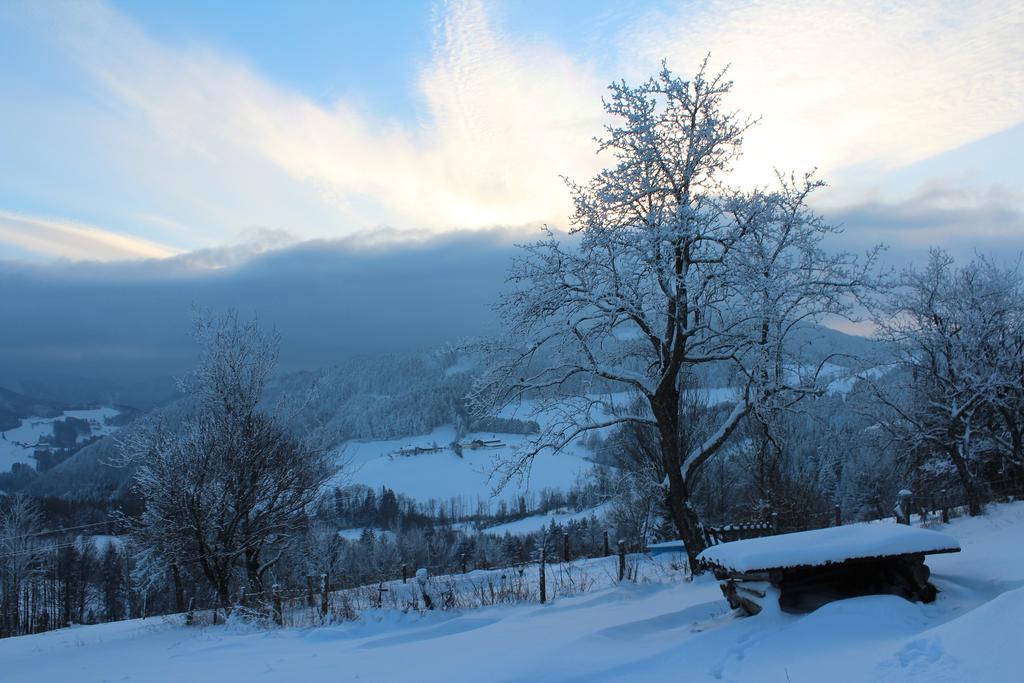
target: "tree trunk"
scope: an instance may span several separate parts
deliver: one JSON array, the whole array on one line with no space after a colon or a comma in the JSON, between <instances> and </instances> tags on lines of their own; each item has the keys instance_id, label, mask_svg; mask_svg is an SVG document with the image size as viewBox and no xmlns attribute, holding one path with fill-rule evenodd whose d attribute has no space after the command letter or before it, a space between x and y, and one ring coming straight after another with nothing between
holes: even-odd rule
<instances>
[{"instance_id":1,"label":"tree trunk","mask_svg":"<svg viewBox=\"0 0 1024 683\"><path fill-rule=\"evenodd\" d=\"M952 460L965 493L967 499L968 509L970 516L979 516L982 512L982 505L981 496L973 479L969 471L965 460L955 444L948 448L948 452Z\"/></svg>"},{"instance_id":2,"label":"tree trunk","mask_svg":"<svg viewBox=\"0 0 1024 683\"><path fill-rule=\"evenodd\" d=\"M176 562L171 565L175 599L175 608L177 613L182 613L186 610L183 587L180 574L180 570Z\"/></svg>"},{"instance_id":3,"label":"tree trunk","mask_svg":"<svg viewBox=\"0 0 1024 683\"><path fill-rule=\"evenodd\" d=\"M666 495L670 514L684 544L692 574L696 574L702 572L696 558L707 546L702 524L696 512L689 503L689 492L684 479L677 469L674 475L670 473L668 477L669 485Z\"/></svg>"},{"instance_id":4,"label":"tree trunk","mask_svg":"<svg viewBox=\"0 0 1024 683\"><path fill-rule=\"evenodd\" d=\"M216 588L220 606L225 610L225 614L230 613L231 604L230 603L230 598L229 579L227 575L219 579L216 584Z\"/></svg>"},{"instance_id":5,"label":"tree trunk","mask_svg":"<svg viewBox=\"0 0 1024 683\"><path fill-rule=\"evenodd\" d=\"M245 554L245 560L247 576L249 584L249 591L256 593L261 593L263 589L262 579L259 572L260 564L260 554L259 550L247 550Z\"/></svg>"},{"instance_id":6,"label":"tree trunk","mask_svg":"<svg viewBox=\"0 0 1024 683\"><path fill-rule=\"evenodd\" d=\"M683 456L679 436L679 411L680 395L674 385L670 388L662 388L651 401L652 412L658 424L662 460L668 484L666 492L666 503L673 522L685 546L692 573L698 573L697 555L707 546L698 516L689 503L689 490L681 469Z\"/></svg>"}]
</instances>

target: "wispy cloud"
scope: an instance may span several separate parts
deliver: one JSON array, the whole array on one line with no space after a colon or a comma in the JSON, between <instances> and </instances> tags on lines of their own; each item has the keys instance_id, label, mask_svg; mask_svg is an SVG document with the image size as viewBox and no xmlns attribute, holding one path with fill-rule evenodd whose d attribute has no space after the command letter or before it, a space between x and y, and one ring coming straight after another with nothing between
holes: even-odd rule
<instances>
[{"instance_id":1,"label":"wispy cloud","mask_svg":"<svg viewBox=\"0 0 1024 683\"><path fill-rule=\"evenodd\" d=\"M27 250L73 260L85 260L108 261L116 260L164 258L180 254L182 250L127 235L115 233L97 227L70 222L50 220L0 211L0 241L5 241Z\"/></svg>"},{"instance_id":2,"label":"wispy cloud","mask_svg":"<svg viewBox=\"0 0 1024 683\"><path fill-rule=\"evenodd\" d=\"M237 230L257 222L313 236L327 236L384 225L437 231L564 220L569 207L559 175L593 166L591 136L599 127L601 83L584 67L549 46L517 43L491 26L479 2L453 2L439 18L434 58L423 70L420 82L424 113L420 123L402 122L366 112L341 99L327 106L266 80L242 63L207 49L183 49L164 46L110 7L88 4L65 6L51 18L58 43L86 73L134 134L126 131L123 140L143 139L154 156L144 174L158 174L163 192L184 198L184 205L222 229ZM257 206L245 208L230 190L216 202L201 185L222 186L227 178L242 186ZM256 209L277 199L268 222ZM169 157L173 177L160 171L160 159ZM152 222L184 222L149 212ZM193 165L193 173L181 172L183 158Z\"/></svg>"}]
</instances>

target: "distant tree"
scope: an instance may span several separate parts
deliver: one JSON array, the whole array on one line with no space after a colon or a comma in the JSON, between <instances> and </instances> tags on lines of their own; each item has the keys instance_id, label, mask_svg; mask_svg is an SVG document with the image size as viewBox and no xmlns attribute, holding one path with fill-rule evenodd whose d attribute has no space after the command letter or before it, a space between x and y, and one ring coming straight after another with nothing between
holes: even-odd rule
<instances>
[{"instance_id":1,"label":"distant tree","mask_svg":"<svg viewBox=\"0 0 1024 683\"><path fill-rule=\"evenodd\" d=\"M61 420L55 420L52 424L52 443L56 446L62 448L73 448L80 437L88 437L91 433L91 424L86 420L73 417L68 417Z\"/></svg>"},{"instance_id":2,"label":"distant tree","mask_svg":"<svg viewBox=\"0 0 1024 683\"><path fill-rule=\"evenodd\" d=\"M243 570L251 592L261 592L266 575L282 557L286 548L301 535L308 509L332 471L325 453L308 447L276 424L258 405L267 379L276 364L278 342L276 335L263 333L255 320L243 324L233 312L220 317L199 317L195 331L202 348L201 361L186 387L198 402L198 411L178 432L170 433L164 428L151 429L149 440L134 449L134 455L141 461L134 480L146 510L132 526L132 539L157 566L173 574L186 565L194 566L213 588L222 607L229 608L232 582L236 569Z\"/></svg>"},{"instance_id":3,"label":"distant tree","mask_svg":"<svg viewBox=\"0 0 1024 683\"><path fill-rule=\"evenodd\" d=\"M1024 280L1016 268L1001 268L981 257L959 269L948 252L933 248L925 269L908 268L903 272L898 289L875 310L879 336L895 348L902 381L876 389L887 413L880 422L902 445L903 460L923 483L950 474L963 489L971 515L980 514L986 479L1015 477L1019 480L1024 470L1024 387Z\"/></svg>"},{"instance_id":4,"label":"distant tree","mask_svg":"<svg viewBox=\"0 0 1024 683\"><path fill-rule=\"evenodd\" d=\"M850 315L853 296L864 286L874 255L860 261L848 254L827 255L821 241L835 231L807 208L807 198L821 184L812 178L779 178L778 189L742 193L723 185L752 121L724 108L723 99L732 88L724 73L711 74L704 64L692 80L681 79L667 69L640 86L613 83L604 109L616 120L599 143L599 152L610 154L614 163L585 186L570 184L575 209L571 218L576 242L564 246L549 229L544 240L525 246L509 275L513 288L498 306L511 340L486 346L496 360L474 388L473 401L480 415L522 402L554 418L504 471L504 478L527 475L534 457L543 450L559 451L586 432L627 423L647 425L657 431L668 511L693 561L705 545L700 519L689 499L702 465L723 451L731 436L750 413L767 421L802 398L820 392L819 365L805 366L785 344L797 327L830 315ZM699 444L684 447L680 405L689 390L687 380L702 366L729 363L740 387L736 403ZM628 389L642 397L642 411L628 411L601 396Z\"/></svg>"},{"instance_id":5,"label":"distant tree","mask_svg":"<svg viewBox=\"0 0 1024 683\"><path fill-rule=\"evenodd\" d=\"M43 516L37 504L25 496L15 495L0 499L0 635L24 634L23 623L27 616L20 607L26 602L23 594L33 579L41 570L41 562L47 549L39 534L43 528Z\"/></svg>"},{"instance_id":6,"label":"distant tree","mask_svg":"<svg viewBox=\"0 0 1024 683\"><path fill-rule=\"evenodd\" d=\"M124 561L114 542L110 542L106 546L100 561L99 574L100 589L102 594L103 614L103 621L115 621L125 618L126 590L124 579Z\"/></svg>"}]
</instances>

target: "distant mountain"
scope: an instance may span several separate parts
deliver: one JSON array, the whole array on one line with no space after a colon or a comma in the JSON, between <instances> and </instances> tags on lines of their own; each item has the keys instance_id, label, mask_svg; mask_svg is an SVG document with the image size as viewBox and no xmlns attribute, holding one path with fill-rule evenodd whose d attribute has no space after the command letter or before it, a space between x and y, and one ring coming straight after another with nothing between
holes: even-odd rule
<instances>
[{"instance_id":1,"label":"distant mountain","mask_svg":"<svg viewBox=\"0 0 1024 683\"><path fill-rule=\"evenodd\" d=\"M136 467L116 465L122 458L121 446L122 438L130 435L133 430L145 428L145 421L137 419L122 428L118 433L106 436L80 449L63 462L49 470L43 472L32 482L27 491L30 495L59 497L70 499L104 499L127 494L131 485L131 479ZM154 409L149 415L170 425L179 425L194 404L189 397L179 396L178 400Z\"/></svg>"},{"instance_id":2,"label":"distant mountain","mask_svg":"<svg viewBox=\"0 0 1024 683\"><path fill-rule=\"evenodd\" d=\"M55 417L61 415L66 407L62 402L44 399L31 396L0 387L0 432L18 427L22 420L31 417Z\"/></svg>"},{"instance_id":3,"label":"distant mountain","mask_svg":"<svg viewBox=\"0 0 1024 683\"><path fill-rule=\"evenodd\" d=\"M14 383L14 388L23 393L70 407L90 407L100 405L121 405L145 411L177 399L180 395L173 376L159 376L137 381L122 383L102 378L52 374L41 374L28 378L24 378Z\"/></svg>"},{"instance_id":4,"label":"distant mountain","mask_svg":"<svg viewBox=\"0 0 1024 683\"><path fill-rule=\"evenodd\" d=\"M831 328L819 325L807 325L796 328L789 338L788 351L809 361L816 362L829 357L829 362L840 366L849 367L856 364L856 359L873 357L886 351L882 344L867 337L848 334Z\"/></svg>"},{"instance_id":5,"label":"distant mountain","mask_svg":"<svg viewBox=\"0 0 1024 683\"><path fill-rule=\"evenodd\" d=\"M405 352L354 358L315 372L304 371L283 373L270 381L264 403L268 411L276 413L293 432L316 444L331 448L351 439L385 440L425 434L444 425L454 425L459 434L477 428L462 402L483 360L447 347L431 352ZM107 437L83 448L62 464L40 475L31 487L31 494L76 498L103 497L126 492L133 469L115 468L108 464L118 456L116 438ZM828 357L835 366L854 367L853 357L867 357L884 351L876 342L823 327L809 326L796 331L792 350L808 361L816 362ZM177 400L161 403L152 413L172 425L180 423L192 408L190 400L176 393ZM727 387L730 375L726 367L705 366L701 380L708 389ZM169 384L158 385L148 393L153 396L170 391ZM523 427L505 426L501 431L519 431Z\"/></svg>"}]
</instances>

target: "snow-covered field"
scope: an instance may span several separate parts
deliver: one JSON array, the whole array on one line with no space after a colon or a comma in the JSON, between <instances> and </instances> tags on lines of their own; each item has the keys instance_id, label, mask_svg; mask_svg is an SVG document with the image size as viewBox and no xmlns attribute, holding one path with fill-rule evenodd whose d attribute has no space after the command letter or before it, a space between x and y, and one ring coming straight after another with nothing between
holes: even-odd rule
<instances>
[{"instance_id":1,"label":"snow-covered field","mask_svg":"<svg viewBox=\"0 0 1024 683\"><path fill-rule=\"evenodd\" d=\"M117 416L120 411L111 407L102 407L94 409L65 411L61 416L48 418L32 417L22 420L20 426L0 433L0 471L8 471L14 463L36 464L32 456L42 437L53 434L53 422L72 417L89 421L93 436L105 436L116 431L117 427L107 423L105 419Z\"/></svg>"},{"instance_id":2,"label":"snow-covered field","mask_svg":"<svg viewBox=\"0 0 1024 683\"><path fill-rule=\"evenodd\" d=\"M479 440L497 440L504 445L497 448L464 449L461 457L448 447L456 438L454 426L446 425L427 434L386 441L348 441L338 457L344 469L338 483L361 484L373 487L386 486L395 491L423 501L431 499L445 500L460 496L470 499L490 499L497 480L490 476L500 459L509 457L523 442L525 437L515 434L471 433L459 439L464 443ZM575 444L558 455L542 454L536 458L528 481L513 482L494 499L512 500L526 490L538 491L544 488L569 489L581 473L586 474L594 465L584 458L590 454L584 447ZM429 448L438 447L439 451L406 456L398 454L401 449Z\"/></svg>"},{"instance_id":3,"label":"snow-covered field","mask_svg":"<svg viewBox=\"0 0 1024 683\"><path fill-rule=\"evenodd\" d=\"M964 552L928 559L941 594L933 605L914 604L892 596L874 596L834 602L806 616L764 612L756 617L737 618L728 609L714 579L626 584L555 600L551 605L527 604L425 614L387 610L369 612L359 621L308 629L261 630L244 624L186 629L175 619L153 619L76 628L0 641L0 662L3 681L297 681L688 681L770 681L774 682L917 681L995 682L1020 680L1021 616L1024 605L1024 502L992 507L984 518L960 519L940 528L960 542Z\"/></svg>"},{"instance_id":4,"label":"snow-covered field","mask_svg":"<svg viewBox=\"0 0 1024 683\"><path fill-rule=\"evenodd\" d=\"M529 534L539 531L553 522L560 525L564 525L571 521L579 521L594 516L602 518L608 510L608 505L604 504L580 511L565 511L557 510L546 513L533 515L517 520L498 525L483 528L482 531L493 534L501 535L507 533L514 535ZM473 529L473 525L467 525L468 529Z\"/></svg>"},{"instance_id":5,"label":"snow-covered field","mask_svg":"<svg viewBox=\"0 0 1024 683\"><path fill-rule=\"evenodd\" d=\"M464 435L457 440L465 444L475 440L500 442L501 446L494 448L464 448L461 457L448 447L456 438L455 427L446 424L428 433L391 440L354 440L346 442L335 452L343 473L330 485L361 484L377 488L383 486L421 501L432 499L445 500L456 497L494 501L512 501L521 494L546 488L567 490L594 466L589 459L592 453L578 440L557 454L544 452L535 459L527 479L513 481L496 496L494 490L498 480L494 475L496 465L509 459L529 438L518 434L475 432ZM544 414L534 415L532 401L524 400L498 413L501 417L534 420L544 427L555 416ZM700 390L697 395L709 405L735 401L739 392L730 386ZM628 392L589 397L605 401L609 405L626 404L632 399ZM400 450L435 448L439 451L401 456ZM600 419L610 416L596 407L594 417Z\"/></svg>"}]
</instances>

